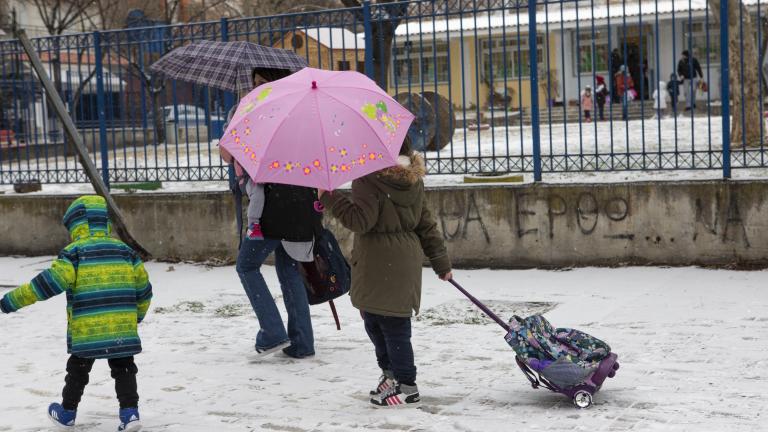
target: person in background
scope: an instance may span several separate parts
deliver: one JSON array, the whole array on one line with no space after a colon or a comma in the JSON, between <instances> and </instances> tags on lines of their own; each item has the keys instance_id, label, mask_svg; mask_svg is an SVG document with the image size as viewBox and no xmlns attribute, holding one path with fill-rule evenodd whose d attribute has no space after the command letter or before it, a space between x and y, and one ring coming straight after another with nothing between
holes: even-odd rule
<instances>
[{"instance_id":1,"label":"person in background","mask_svg":"<svg viewBox=\"0 0 768 432\"><path fill-rule=\"evenodd\" d=\"M618 88L616 79L616 75L619 71L623 64L623 59L621 54L618 48L614 48L611 53L610 60L611 73L609 77L612 81L611 86L611 99L612 103L618 103L620 98L618 92Z\"/></svg>"},{"instance_id":2,"label":"person in background","mask_svg":"<svg viewBox=\"0 0 768 432\"><path fill-rule=\"evenodd\" d=\"M634 86L634 82L629 74L626 73L626 68L622 64L614 77L617 87L617 93L622 102L622 120L628 120L628 105L630 98L630 90L633 90Z\"/></svg>"},{"instance_id":3,"label":"person in background","mask_svg":"<svg viewBox=\"0 0 768 432\"><path fill-rule=\"evenodd\" d=\"M593 99L591 86L587 85L581 95L580 102L581 108L583 112L584 116L584 120L588 123L592 121L591 114L593 110Z\"/></svg>"},{"instance_id":4,"label":"person in background","mask_svg":"<svg viewBox=\"0 0 768 432\"><path fill-rule=\"evenodd\" d=\"M659 85L656 89L653 94L654 106L656 113L656 118L660 119L662 118L667 107L667 101L668 95L666 83L660 80Z\"/></svg>"},{"instance_id":5,"label":"person in background","mask_svg":"<svg viewBox=\"0 0 768 432\"><path fill-rule=\"evenodd\" d=\"M597 103L599 118L600 121L604 120L604 108L609 91L608 90L604 78L600 75L596 75L595 78L597 85L595 91L595 98Z\"/></svg>"},{"instance_id":6,"label":"person in background","mask_svg":"<svg viewBox=\"0 0 768 432\"><path fill-rule=\"evenodd\" d=\"M695 102L699 79L703 78L703 73L700 65L698 61L695 57L691 57L688 50L683 50L680 61L678 62L677 73L681 80L683 87L683 91L686 102L686 106L685 111L697 108Z\"/></svg>"},{"instance_id":7,"label":"person in background","mask_svg":"<svg viewBox=\"0 0 768 432\"><path fill-rule=\"evenodd\" d=\"M670 97L670 109L673 116L676 118L680 92L680 86L683 81L679 81L676 74L672 73L669 78L669 80L666 85L667 91Z\"/></svg>"}]
</instances>

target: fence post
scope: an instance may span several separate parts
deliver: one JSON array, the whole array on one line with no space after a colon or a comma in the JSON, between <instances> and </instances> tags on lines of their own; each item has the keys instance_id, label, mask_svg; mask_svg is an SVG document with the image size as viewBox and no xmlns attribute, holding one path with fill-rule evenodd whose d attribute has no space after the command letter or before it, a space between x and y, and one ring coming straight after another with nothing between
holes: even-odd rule
<instances>
[{"instance_id":1,"label":"fence post","mask_svg":"<svg viewBox=\"0 0 768 432\"><path fill-rule=\"evenodd\" d=\"M538 81L538 68L536 16L536 8L537 4L536 0L528 0L528 11L529 21L528 28L530 71L530 78L531 116L531 134L532 134L534 181L539 183L542 179L542 170L540 142L539 106Z\"/></svg>"},{"instance_id":2,"label":"fence post","mask_svg":"<svg viewBox=\"0 0 768 432\"><path fill-rule=\"evenodd\" d=\"M229 92L224 92L223 101L225 115L229 114L229 110L235 105L235 95ZM228 18L224 17L220 19L221 31L221 38L223 42L228 42Z\"/></svg>"},{"instance_id":3,"label":"fence post","mask_svg":"<svg viewBox=\"0 0 768 432\"><path fill-rule=\"evenodd\" d=\"M97 90L97 106L99 126L99 135L101 159L102 177L104 183L107 189L110 190L109 173L109 155L107 142L105 96L104 89L103 62L100 32L96 31L93 34L93 38L95 58L95 74Z\"/></svg>"},{"instance_id":4,"label":"fence post","mask_svg":"<svg viewBox=\"0 0 768 432\"><path fill-rule=\"evenodd\" d=\"M365 46L365 72L368 77L375 81L373 55L374 51L373 44L371 9L371 5L370 0L365 0L362 5L363 11L364 40Z\"/></svg>"},{"instance_id":5,"label":"fence post","mask_svg":"<svg viewBox=\"0 0 768 432\"><path fill-rule=\"evenodd\" d=\"M731 178L730 115L729 63L728 32L728 1L721 1L720 6L720 33L721 37L720 41L721 47L721 88L722 122L722 153L723 177L727 179Z\"/></svg>"}]
</instances>

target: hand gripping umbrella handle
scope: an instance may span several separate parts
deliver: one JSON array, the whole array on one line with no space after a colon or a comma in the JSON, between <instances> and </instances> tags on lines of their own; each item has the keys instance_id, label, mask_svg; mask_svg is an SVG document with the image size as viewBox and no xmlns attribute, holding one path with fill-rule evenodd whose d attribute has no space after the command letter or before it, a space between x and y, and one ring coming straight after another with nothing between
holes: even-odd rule
<instances>
[{"instance_id":1,"label":"hand gripping umbrella handle","mask_svg":"<svg viewBox=\"0 0 768 432\"><path fill-rule=\"evenodd\" d=\"M486 315L494 320L498 324L507 332L509 332L510 328L507 323L502 320L499 316L494 313L486 306L476 298L473 296L454 280L450 278L449 282L453 285L460 291L472 302L482 310Z\"/></svg>"}]
</instances>

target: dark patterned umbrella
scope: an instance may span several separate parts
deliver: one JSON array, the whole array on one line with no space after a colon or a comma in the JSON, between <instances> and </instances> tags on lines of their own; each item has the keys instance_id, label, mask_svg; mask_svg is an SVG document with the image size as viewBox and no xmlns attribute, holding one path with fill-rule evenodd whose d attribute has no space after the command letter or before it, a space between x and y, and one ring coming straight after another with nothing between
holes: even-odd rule
<instances>
[{"instance_id":1,"label":"dark patterned umbrella","mask_svg":"<svg viewBox=\"0 0 768 432\"><path fill-rule=\"evenodd\" d=\"M150 67L151 72L164 75L168 78L217 88L235 93L252 89L252 80L251 73L254 68L269 68L289 70L294 72L308 66L306 60L293 52L281 49L268 47L245 41L224 42L200 41L175 49L161 58Z\"/></svg>"}]
</instances>

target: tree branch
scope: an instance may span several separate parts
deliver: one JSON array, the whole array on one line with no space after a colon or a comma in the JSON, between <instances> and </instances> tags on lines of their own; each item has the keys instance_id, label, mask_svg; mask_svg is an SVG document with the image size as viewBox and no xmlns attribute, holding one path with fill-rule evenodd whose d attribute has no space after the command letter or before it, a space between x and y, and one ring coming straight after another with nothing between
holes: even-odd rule
<instances>
[{"instance_id":1,"label":"tree branch","mask_svg":"<svg viewBox=\"0 0 768 432\"><path fill-rule=\"evenodd\" d=\"M208 5L204 8L203 8L194 15L188 18L188 22L193 22L197 20L199 18L205 15L206 12L223 4L226 4L227 0L218 0L212 4Z\"/></svg>"}]
</instances>

